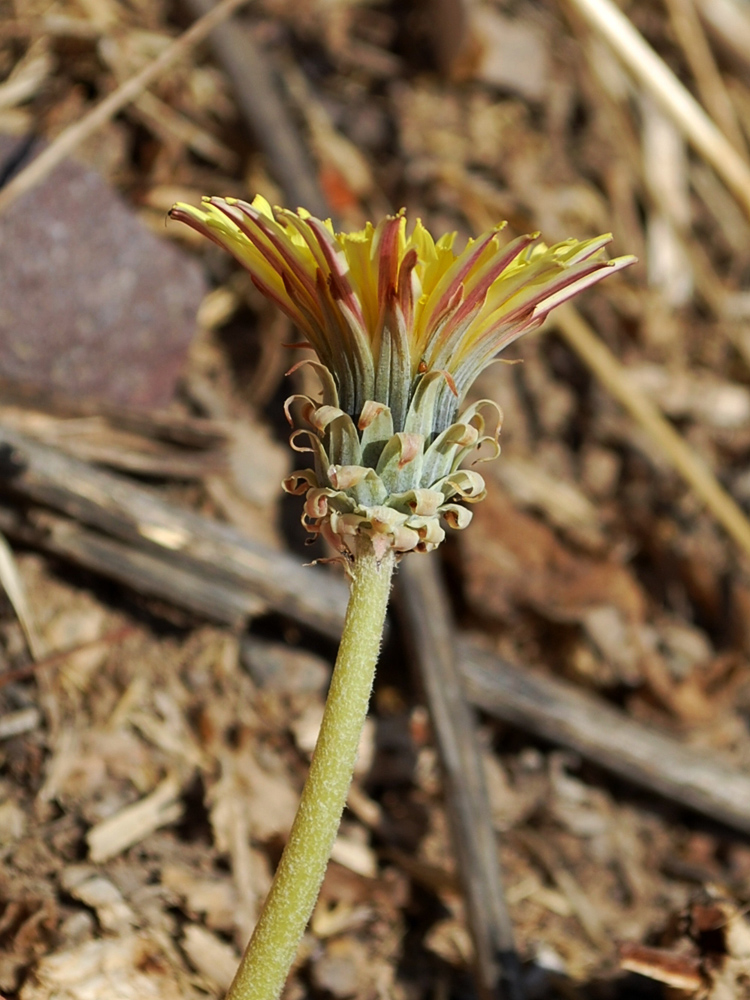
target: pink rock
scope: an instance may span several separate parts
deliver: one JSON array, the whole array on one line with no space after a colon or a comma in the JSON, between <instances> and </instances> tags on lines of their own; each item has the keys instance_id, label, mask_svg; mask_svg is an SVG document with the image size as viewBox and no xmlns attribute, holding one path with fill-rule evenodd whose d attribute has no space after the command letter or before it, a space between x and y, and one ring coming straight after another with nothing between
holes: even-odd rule
<instances>
[{"instance_id":1,"label":"pink rock","mask_svg":"<svg viewBox=\"0 0 750 1000\"><path fill-rule=\"evenodd\" d=\"M0 217L0 376L66 393L138 408L160 408L170 402L194 332L196 310L208 287L201 266L182 251L148 231L124 200L94 171L70 159L59 166L42 184L15 202ZM12 157L14 143L0 135L0 164Z\"/></svg>"}]
</instances>

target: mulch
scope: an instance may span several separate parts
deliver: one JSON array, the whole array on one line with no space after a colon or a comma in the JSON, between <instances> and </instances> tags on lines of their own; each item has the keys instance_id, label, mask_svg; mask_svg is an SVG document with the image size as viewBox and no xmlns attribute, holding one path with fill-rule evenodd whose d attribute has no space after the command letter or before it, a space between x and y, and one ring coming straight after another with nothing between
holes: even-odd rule
<instances>
[{"instance_id":1,"label":"mulch","mask_svg":"<svg viewBox=\"0 0 750 1000\"><path fill-rule=\"evenodd\" d=\"M287 378L295 334L226 255L165 218L171 203L214 193L289 202L301 170L344 230L403 206L435 233L457 230L459 242L506 219L508 237L539 229L547 242L613 232L613 254L637 253L640 263L584 295L575 313L516 343L475 387L503 407L502 457L483 467L490 495L437 557L461 642L540 679L555 678L623 721L623 741L645 726L692 752L697 784L700 758L743 777L750 766L750 528L744 515L750 505L750 218L644 82L636 82L572 0L440 0L434 3L260 0L234 15L230 30L247 58L259 52L299 154L283 179L273 167L274 138L221 46L199 45L92 135L36 188L0 211L0 532L0 576L7 595L0 612L0 993L9 1000L221 997L229 984L284 845L315 740L335 648L343 585L334 567L301 568L323 549L305 549L297 502L277 486L292 467L281 403L307 383L304 369ZM750 998L750 805L711 815L656 758L640 771L613 766L581 716L573 738L538 720L557 705L554 687L532 716L477 709L477 738L526 998ZM473 938L435 733L408 646L408 619L392 617L351 796L324 888L283 997L415 1000L476 996ZM0 0L0 184L6 182L188 27L200 5L132 0ZM750 20L741 0L631 0L620 7L747 161L750 141L750 50L738 43ZM580 318L616 363L605 379L575 335ZM240 535L268 560L256 571L220 562ZM638 417L640 401L666 418L679 444ZM22 439L37 446L33 476L12 465ZM92 467L128 481L127 495L88 475ZM686 474L681 447L700 457L698 474ZM152 502L154 521L137 523ZM177 508L195 519L169 521Z\"/></svg>"}]
</instances>

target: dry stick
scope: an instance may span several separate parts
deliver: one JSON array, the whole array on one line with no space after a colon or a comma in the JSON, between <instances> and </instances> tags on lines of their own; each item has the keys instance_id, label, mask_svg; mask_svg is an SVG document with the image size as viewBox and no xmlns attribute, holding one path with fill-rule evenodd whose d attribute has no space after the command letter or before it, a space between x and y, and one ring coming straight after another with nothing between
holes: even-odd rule
<instances>
[{"instance_id":1,"label":"dry stick","mask_svg":"<svg viewBox=\"0 0 750 1000\"><path fill-rule=\"evenodd\" d=\"M220 421L164 410L141 410L86 397L73 397L33 383L20 383L0 375L0 422L5 422L6 408L11 407L23 411L57 417L61 419L94 417L119 430L200 450L224 448L229 435L229 427Z\"/></svg>"},{"instance_id":2,"label":"dry stick","mask_svg":"<svg viewBox=\"0 0 750 1000\"><path fill-rule=\"evenodd\" d=\"M476 954L476 970L480 997L487 998L500 996L512 1000L523 996L520 965L514 946L512 926L504 897L496 836L493 828L482 760L476 743L474 714L468 706L461 675L450 606L433 558L411 556L403 561L397 581L398 608L405 620L408 643L423 683L442 763L448 817L467 899L469 917Z\"/></svg>"},{"instance_id":3,"label":"dry stick","mask_svg":"<svg viewBox=\"0 0 750 1000\"><path fill-rule=\"evenodd\" d=\"M555 324L564 337L595 374L605 387L650 435L673 467L704 502L714 516L746 554L750 555L750 522L736 503L720 484L712 472L663 415L655 404L634 385L625 368L572 306L566 305L555 311Z\"/></svg>"},{"instance_id":4,"label":"dry stick","mask_svg":"<svg viewBox=\"0 0 750 1000\"><path fill-rule=\"evenodd\" d=\"M455 639L448 615L426 614L425 592L431 592L435 602L448 607L435 559L412 556L404 560L401 574L414 582L413 600L407 600L408 586L400 586L398 592L408 631L420 638L415 645L435 727L436 741L447 768L446 807L449 815L459 817L454 843L478 955L478 984L483 994L515 1000L522 995L510 923L505 905L495 835L491 825L489 804L481 773L481 763L475 739L473 718L460 686L458 659L444 656L437 660L437 651L453 648ZM227 23L214 32L209 42L235 87L238 105L289 201L323 217L331 213L311 167L309 155L274 81L270 66L261 57L248 34L239 34ZM440 695L446 684L453 693L452 711L446 713ZM208 0L185 0L192 12L201 14ZM463 750L457 757L454 751L458 744ZM420 568L410 566L418 558ZM465 839L471 847L461 847Z\"/></svg>"},{"instance_id":5,"label":"dry stick","mask_svg":"<svg viewBox=\"0 0 750 1000\"><path fill-rule=\"evenodd\" d=\"M220 0L220 2L167 47L156 59L138 73L126 81L79 120L69 126L26 167L0 190L0 212L7 208L12 202L42 181L62 160L137 97L177 61L185 56L219 24L247 2L247 0Z\"/></svg>"},{"instance_id":6,"label":"dry stick","mask_svg":"<svg viewBox=\"0 0 750 1000\"><path fill-rule=\"evenodd\" d=\"M698 0L701 16L715 37L736 58L746 65L750 60L750 14L745 3L737 3L737 0Z\"/></svg>"},{"instance_id":7,"label":"dry stick","mask_svg":"<svg viewBox=\"0 0 750 1000\"><path fill-rule=\"evenodd\" d=\"M609 43L643 88L650 92L663 109L675 122L687 139L712 166L733 193L750 218L750 165L707 115L703 109L611 0L568 0Z\"/></svg>"},{"instance_id":8,"label":"dry stick","mask_svg":"<svg viewBox=\"0 0 750 1000\"><path fill-rule=\"evenodd\" d=\"M635 721L619 710L568 682L531 670L511 665L493 653L479 648L472 642L462 641L459 645L464 680L470 700L484 712L540 737L575 751L596 765L627 780L745 833L750 833L750 777L718 754L697 746L693 747L640 722Z\"/></svg>"},{"instance_id":9,"label":"dry stick","mask_svg":"<svg viewBox=\"0 0 750 1000\"><path fill-rule=\"evenodd\" d=\"M727 90L695 7L695 0L666 0L672 26L692 71L700 97L710 113L737 150L746 155L747 151L746 141Z\"/></svg>"},{"instance_id":10,"label":"dry stick","mask_svg":"<svg viewBox=\"0 0 750 1000\"><path fill-rule=\"evenodd\" d=\"M315 585L297 558L287 553L275 552L247 538L235 529L164 501L161 497L121 476L110 474L34 441L0 424L0 489L58 510L99 531L85 534L52 522L49 546L85 565L103 565L108 575L132 585L141 579L149 593L161 594L181 605L226 622L239 623L258 606L252 595L260 595L267 604L334 638L339 638L347 601L345 585L331 574L322 574ZM19 535L10 518L0 516L0 529ZM122 556L123 547L114 545L111 537L125 541L130 548L127 559Z\"/></svg>"},{"instance_id":11,"label":"dry stick","mask_svg":"<svg viewBox=\"0 0 750 1000\"><path fill-rule=\"evenodd\" d=\"M258 588L239 580L224 580L217 576L215 565L206 560L187 565L168 550L153 551L153 547L130 541L122 542L39 508L29 508L24 514L0 504L0 530L16 542L39 549L67 563L71 563L122 585L142 597L152 598L238 631L245 627L250 619L264 613L268 606L258 594ZM271 556L265 562L268 575L284 573L284 566ZM272 605L283 614L283 601L274 600ZM335 639L340 636L340 624L337 617Z\"/></svg>"}]
</instances>

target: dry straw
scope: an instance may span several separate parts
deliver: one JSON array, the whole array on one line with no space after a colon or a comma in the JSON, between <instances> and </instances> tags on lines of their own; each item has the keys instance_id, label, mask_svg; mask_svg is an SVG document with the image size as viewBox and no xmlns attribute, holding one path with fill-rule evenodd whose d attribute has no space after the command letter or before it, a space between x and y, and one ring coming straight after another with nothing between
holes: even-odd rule
<instances>
[{"instance_id":1,"label":"dry straw","mask_svg":"<svg viewBox=\"0 0 750 1000\"><path fill-rule=\"evenodd\" d=\"M173 65L189 53L212 32L214 28L245 4L248 0L222 0L163 50L158 57L105 98L80 119L69 126L26 167L0 190L0 212L4 211L10 204L44 180L53 169L93 134L139 96Z\"/></svg>"},{"instance_id":2,"label":"dry straw","mask_svg":"<svg viewBox=\"0 0 750 1000\"><path fill-rule=\"evenodd\" d=\"M750 218L750 165L731 143L690 93L649 45L625 15L609 0L567 0L611 46L638 82L659 104L680 129L688 141L724 181L746 213Z\"/></svg>"}]
</instances>

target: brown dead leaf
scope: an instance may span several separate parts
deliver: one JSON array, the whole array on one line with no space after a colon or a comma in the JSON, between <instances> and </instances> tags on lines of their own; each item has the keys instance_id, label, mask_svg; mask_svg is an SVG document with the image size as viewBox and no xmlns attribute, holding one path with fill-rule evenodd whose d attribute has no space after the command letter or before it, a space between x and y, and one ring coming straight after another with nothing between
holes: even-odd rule
<instances>
[{"instance_id":1,"label":"brown dead leaf","mask_svg":"<svg viewBox=\"0 0 750 1000\"><path fill-rule=\"evenodd\" d=\"M515 608L526 605L553 621L580 622L595 607L612 606L627 625L643 621L646 608L645 596L633 576L621 565L611 560L596 560L579 555L563 545L549 528L536 519L519 511L501 492L494 490L483 503L475 508L472 529L461 538L467 565L467 587L469 600L482 614L502 618L511 617Z\"/></svg>"}]
</instances>

